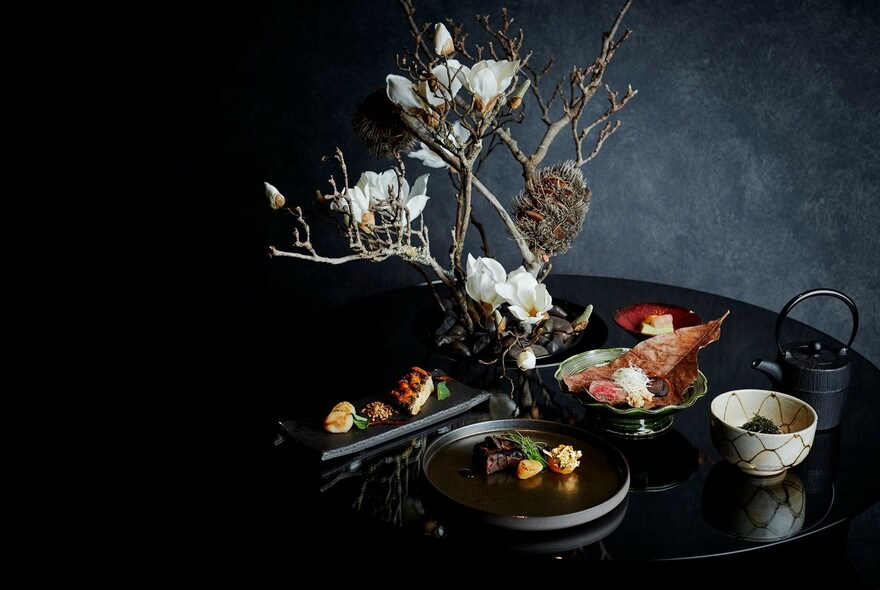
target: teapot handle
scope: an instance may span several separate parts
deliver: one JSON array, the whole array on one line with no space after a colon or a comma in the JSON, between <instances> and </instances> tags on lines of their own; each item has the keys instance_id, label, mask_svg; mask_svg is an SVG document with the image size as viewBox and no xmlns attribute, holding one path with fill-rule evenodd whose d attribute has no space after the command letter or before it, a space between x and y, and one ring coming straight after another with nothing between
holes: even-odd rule
<instances>
[{"instance_id":1,"label":"teapot handle","mask_svg":"<svg viewBox=\"0 0 880 590\"><path fill-rule=\"evenodd\" d=\"M780 338L783 321L794 306L806 299L816 296L823 295L827 295L835 297L845 302L848 306L852 314L853 324L852 332L849 341L846 346L846 350L850 348L855 338L858 328L859 321L857 309L853 301L845 294L832 289L814 289L802 293L796 296L788 302L779 314L776 325L776 342L780 355L784 355L784 351L780 342Z\"/></svg>"}]
</instances>

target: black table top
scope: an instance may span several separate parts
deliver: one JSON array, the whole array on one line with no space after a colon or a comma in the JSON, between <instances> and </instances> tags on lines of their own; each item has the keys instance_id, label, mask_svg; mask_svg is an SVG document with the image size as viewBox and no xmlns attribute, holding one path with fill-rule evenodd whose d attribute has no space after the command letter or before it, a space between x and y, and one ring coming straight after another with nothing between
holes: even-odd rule
<instances>
[{"instance_id":1,"label":"black table top","mask_svg":"<svg viewBox=\"0 0 880 590\"><path fill-rule=\"evenodd\" d=\"M708 425L710 400L724 391L745 388L774 389L766 376L750 367L755 358L774 360L777 349L774 329L778 313L713 294L654 283L597 277L551 275L546 281L552 296L595 307L593 312L608 328L602 348L635 346L636 340L612 322L613 310L626 304L647 301L674 303L695 310L706 321L728 312L719 340L700 351L699 364L708 381L708 393L689 408L675 415L672 427L657 436L643 439L622 438L598 429L588 410L560 391L551 368L535 369L530 398L521 399L521 417L564 422L605 438L624 453L631 473L631 487L624 502L607 516L579 527L547 532L507 531L467 522L433 501L420 472L420 459L428 443L451 428L490 419L488 403L404 437L391 445L324 462L294 441L278 436L271 465L273 526L282 538L312 538L316 554L330 547L359 553L417 546L434 555L481 555L487 552L541 558L667 560L733 555L755 555L808 539L844 523L880 500L880 410L872 397L880 390L880 370L851 350L852 376L841 426L818 432L811 454L768 495L725 463L711 442ZM413 320L431 301L424 285L369 296L318 317L308 317L295 332L279 337L267 359L273 373L271 411L282 434L284 421L324 415L336 401L361 398L387 389L412 366L441 370L479 387L482 370L453 361L425 348L414 333ZM785 341L836 341L790 318L784 326ZM755 522L746 536L750 508L766 512L767 496L777 507L773 523ZM790 527L791 534L775 535L773 526Z\"/></svg>"}]
</instances>

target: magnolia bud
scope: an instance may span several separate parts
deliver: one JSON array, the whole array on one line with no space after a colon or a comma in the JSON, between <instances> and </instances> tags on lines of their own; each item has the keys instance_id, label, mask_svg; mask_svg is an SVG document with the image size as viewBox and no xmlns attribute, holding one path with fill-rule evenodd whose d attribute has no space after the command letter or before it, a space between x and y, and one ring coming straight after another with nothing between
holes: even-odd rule
<instances>
[{"instance_id":1,"label":"magnolia bud","mask_svg":"<svg viewBox=\"0 0 880 590\"><path fill-rule=\"evenodd\" d=\"M523 98L526 92L530 86L530 79L526 77L523 83L517 90L516 93L509 98L507 102L507 106L511 109L514 110L521 106Z\"/></svg>"},{"instance_id":2,"label":"magnolia bud","mask_svg":"<svg viewBox=\"0 0 880 590\"><path fill-rule=\"evenodd\" d=\"M517 357L517 365L520 369L524 370L528 370L533 369L536 365L536 357L531 348L525 348Z\"/></svg>"},{"instance_id":3,"label":"magnolia bud","mask_svg":"<svg viewBox=\"0 0 880 590\"><path fill-rule=\"evenodd\" d=\"M441 23L437 23L435 27L434 44L434 48L437 55L442 57L451 55L454 51L454 45L453 40L447 28Z\"/></svg>"},{"instance_id":4,"label":"magnolia bud","mask_svg":"<svg viewBox=\"0 0 880 590\"><path fill-rule=\"evenodd\" d=\"M270 206L275 210L282 208L285 203L285 198L275 187L267 182L264 182L266 195L269 200Z\"/></svg>"}]
</instances>

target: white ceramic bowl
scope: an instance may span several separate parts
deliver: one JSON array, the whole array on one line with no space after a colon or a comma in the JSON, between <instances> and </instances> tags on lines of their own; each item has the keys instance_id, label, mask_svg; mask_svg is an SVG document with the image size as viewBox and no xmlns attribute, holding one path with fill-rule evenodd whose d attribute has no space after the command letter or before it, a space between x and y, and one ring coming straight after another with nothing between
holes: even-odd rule
<instances>
[{"instance_id":1,"label":"white ceramic bowl","mask_svg":"<svg viewBox=\"0 0 880 590\"><path fill-rule=\"evenodd\" d=\"M814 440L818 421L816 412L809 404L788 394L762 389L741 389L722 393L713 399L710 408L710 432L713 443L724 459L750 475L767 476L779 474L803 461L809 453ZM748 431L741 427L757 414L772 420L781 430L782 434L771 434Z\"/></svg>"}]
</instances>

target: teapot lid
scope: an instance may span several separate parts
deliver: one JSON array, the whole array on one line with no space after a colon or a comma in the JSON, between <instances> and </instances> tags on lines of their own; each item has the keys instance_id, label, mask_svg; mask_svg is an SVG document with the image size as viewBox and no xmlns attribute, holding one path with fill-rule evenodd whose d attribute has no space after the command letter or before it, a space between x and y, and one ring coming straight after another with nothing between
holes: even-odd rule
<instances>
[{"instance_id":1,"label":"teapot lid","mask_svg":"<svg viewBox=\"0 0 880 590\"><path fill-rule=\"evenodd\" d=\"M823 347L822 343L815 341L813 342L792 344L785 347L785 357L787 361L795 364L804 369L821 370L832 370L844 366L849 362L846 352L847 348L841 348L839 352Z\"/></svg>"},{"instance_id":2,"label":"teapot lid","mask_svg":"<svg viewBox=\"0 0 880 590\"><path fill-rule=\"evenodd\" d=\"M786 347L783 359L794 372L792 375L794 387L801 390L810 391L835 391L848 387L850 378L850 367L846 346L837 351L827 348L817 341L812 342L791 344Z\"/></svg>"}]
</instances>

